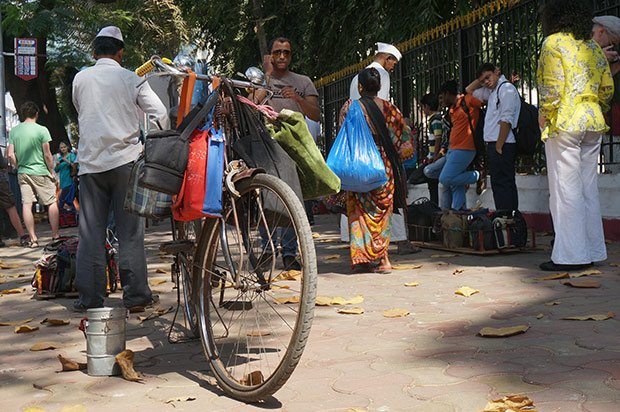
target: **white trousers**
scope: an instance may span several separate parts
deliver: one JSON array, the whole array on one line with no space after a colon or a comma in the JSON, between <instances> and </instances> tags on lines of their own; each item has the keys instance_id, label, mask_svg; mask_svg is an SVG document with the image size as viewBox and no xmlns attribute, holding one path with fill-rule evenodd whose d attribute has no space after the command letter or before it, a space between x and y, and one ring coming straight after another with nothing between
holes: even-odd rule
<instances>
[{"instance_id":1,"label":"white trousers","mask_svg":"<svg viewBox=\"0 0 620 412\"><path fill-rule=\"evenodd\" d=\"M597 169L598 157L600 150L601 134L594 132L560 132L558 136L548 139L545 143L550 199L549 203L555 234L555 239L551 259L555 264L584 264L605 260L607 256L599 199Z\"/></svg>"},{"instance_id":2,"label":"white trousers","mask_svg":"<svg viewBox=\"0 0 620 412\"><path fill-rule=\"evenodd\" d=\"M392 214L391 218L392 222L391 223L392 225L390 235L390 241L393 242L407 240L408 236L403 213L404 213L403 209L399 209L401 214ZM341 214L340 227L341 241L345 242L349 242L349 235L348 220L347 215Z\"/></svg>"}]
</instances>

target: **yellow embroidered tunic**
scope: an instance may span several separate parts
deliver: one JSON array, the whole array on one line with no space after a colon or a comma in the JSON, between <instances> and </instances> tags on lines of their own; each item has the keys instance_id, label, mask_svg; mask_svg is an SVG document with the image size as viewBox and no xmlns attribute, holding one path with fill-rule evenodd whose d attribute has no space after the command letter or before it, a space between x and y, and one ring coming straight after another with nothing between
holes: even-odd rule
<instances>
[{"instance_id":1,"label":"yellow embroidered tunic","mask_svg":"<svg viewBox=\"0 0 620 412\"><path fill-rule=\"evenodd\" d=\"M539 113L547 120L542 135L542 139L553 137L560 131L573 132L584 131L605 132L609 129L603 115L609 108L608 104L613 94L614 86L608 62L600 46L593 40L576 40L571 33L556 33L549 36L544 40L538 64L537 74L539 98Z\"/></svg>"}]
</instances>

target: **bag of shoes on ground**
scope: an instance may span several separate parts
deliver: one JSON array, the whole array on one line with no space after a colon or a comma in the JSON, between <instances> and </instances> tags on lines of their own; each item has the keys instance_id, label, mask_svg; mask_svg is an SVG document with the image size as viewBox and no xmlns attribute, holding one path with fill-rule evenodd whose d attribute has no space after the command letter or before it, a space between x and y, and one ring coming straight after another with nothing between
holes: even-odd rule
<instances>
[{"instance_id":1,"label":"bag of shoes on ground","mask_svg":"<svg viewBox=\"0 0 620 412\"><path fill-rule=\"evenodd\" d=\"M409 240L426 242L437 239L433 232L434 216L436 212L441 210L438 206L431 202L430 202L428 198L419 198L410 205L407 208L408 236Z\"/></svg>"},{"instance_id":2,"label":"bag of shoes on ground","mask_svg":"<svg viewBox=\"0 0 620 412\"><path fill-rule=\"evenodd\" d=\"M517 247L524 247L527 243L527 224L522 214L517 210L498 210L493 215L493 224L497 246L498 248Z\"/></svg>"},{"instance_id":3,"label":"bag of shoes on ground","mask_svg":"<svg viewBox=\"0 0 620 412\"><path fill-rule=\"evenodd\" d=\"M468 230L470 237L470 243L473 249L480 251L486 251L496 249L496 245L495 234L493 228L493 224L486 214L473 216L468 226Z\"/></svg>"},{"instance_id":4,"label":"bag of shoes on ground","mask_svg":"<svg viewBox=\"0 0 620 412\"><path fill-rule=\"evenodd\" d=\"M124 204L124 208L127 212L152 219L166 218L171 215L172 196L158 191L143 187L139 183L139 177L143 170L145 161L142 155L133 165L128 184Z\"/></svg>"},{"instance_id":5,"label":"bag of shoes on ground","mask_svg":"<svg viewBox=\"0 0 620 412\"><path fill-rule=\"evenodd\" d=\"M59 227L62 228L73 227L77 226L77 212L74 210L69 210L61 209L59 212Z\"/></svg>"},{"instance_id":6,"label":"bag of shoes on ground","mask_svg":"<svg viewBox=\"0 0 620 412\"><path fill-rule=\"evenodd\" d=\"M465 230L464 225L463 218L455 213L451 210L445 210L441 219L441 223L443 234L443 246L452 249L463 247Z\"/></svg>"},{"instance_id":7,"label":"bag of shoes on ground","mask_svg":"<svg viewBox=\"0 0 620 412\"><path fill-rule=\"evenodd\" d=\"M56 258L57 263L58 283L56 290L56 293L62 293L75 292L74 284L76 272L76 259L78 244L78 237L68 237L58 247Z\"/></svg>"}]
</instances>

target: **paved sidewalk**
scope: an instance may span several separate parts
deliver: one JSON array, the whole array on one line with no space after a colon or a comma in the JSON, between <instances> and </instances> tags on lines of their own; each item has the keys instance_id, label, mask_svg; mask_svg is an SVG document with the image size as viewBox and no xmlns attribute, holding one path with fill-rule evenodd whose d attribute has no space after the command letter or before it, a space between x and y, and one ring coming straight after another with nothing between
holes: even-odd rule
<instances>
[{"instance_id":1,"label":"paved sidewalk","mask_svg":"<svg viewBox=\"0 0 620 412\"><path fill-rule=\"evenodd\" d=\"M119 377L90 377L83 372L61 372L57 354L85 362L86 343L77 325L81 316L69 311L70 299L34 301L28 283L40 251L13 247L0 249L1 262L20 265L13 269L0 269L0 289L27 288L22 294L0 295L0 322L34 318L29 324L41 328L29 334L15 334L11 326L0 327L0 411L20 411L33 406L45 411L125 411L134 410L165 411L223 411L268 410L301 411L480 411L489 400L510 394L525 394L534 401L537 411L596 412L620 410L620 325L617 317L601 321L572 321L562 317L614 313L620 314L620 268L620 244L609 243L609 262L596 268L603 273L572 280L599 280L601 287L584 289L565 286L562 280L535 280L550 274L538 271L537 264L548 259L548 237L538 238L542 246L534 252L497 256L448 255L444 252L425 250L419 254L391 257L394 264L422 264L418 269L395 270L391 275L350 274L347 245L338 241L336 216L319 216L314 231L321 234L316 243L319 260L319 296L364 296L364 315L344 315L336 312L338 307L317 307L310 339L299 366L289 381L267 404L245 405L224 396L213 383L199 342L168 344L167 333L173 313L140 324L133 314L128 324L127 348L136 352L136 369L147 375L144 383L130 383ZM176 298L169 275L170 260L159 256L158 243L169 235L168 224L148 228L147 247L150 280L164 282L152 288L160 295L162 308L174 305ZM507 338L484 338L477 336L481 328L521 325L530 325L528 332ZM36 342L59 342L61 349L36 352L28 350ZM54 327L38 324L45 318L71 319L70 325ZM409 317L385 318L382 311L395 308L409 310ZM453 293L464 285L480 291L468 298ZM107 305L120 305L119 293L111 295ZM194 401L165 401L192 396ZM405 282L419 282L418 287L404 287Z\"/></svg>"}]
</instances>

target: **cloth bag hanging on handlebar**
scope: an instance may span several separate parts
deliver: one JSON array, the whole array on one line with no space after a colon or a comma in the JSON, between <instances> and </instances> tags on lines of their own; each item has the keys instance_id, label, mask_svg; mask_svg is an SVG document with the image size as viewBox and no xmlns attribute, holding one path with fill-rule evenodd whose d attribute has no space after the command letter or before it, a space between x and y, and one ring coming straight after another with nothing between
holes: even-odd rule
<instances>
[{"instance_id":1,"label":"cloth bag hanging on handlebar","mask_svg":"<svg viewBox=\"0 0 620 412\"><path fill-rule=\"evenodd\" d=\"M219 94L214 91L203 105L199 104L191 110L180 125L177 130L168 130L156 131L149 134L145 142L145 162L139 178L139 184L143 187L155 190L164 193L175 195L179 193L183 182L184 175L187 165L189 150L189 138L191 134L217 102Z\"/></svg>"}]
</instances>

